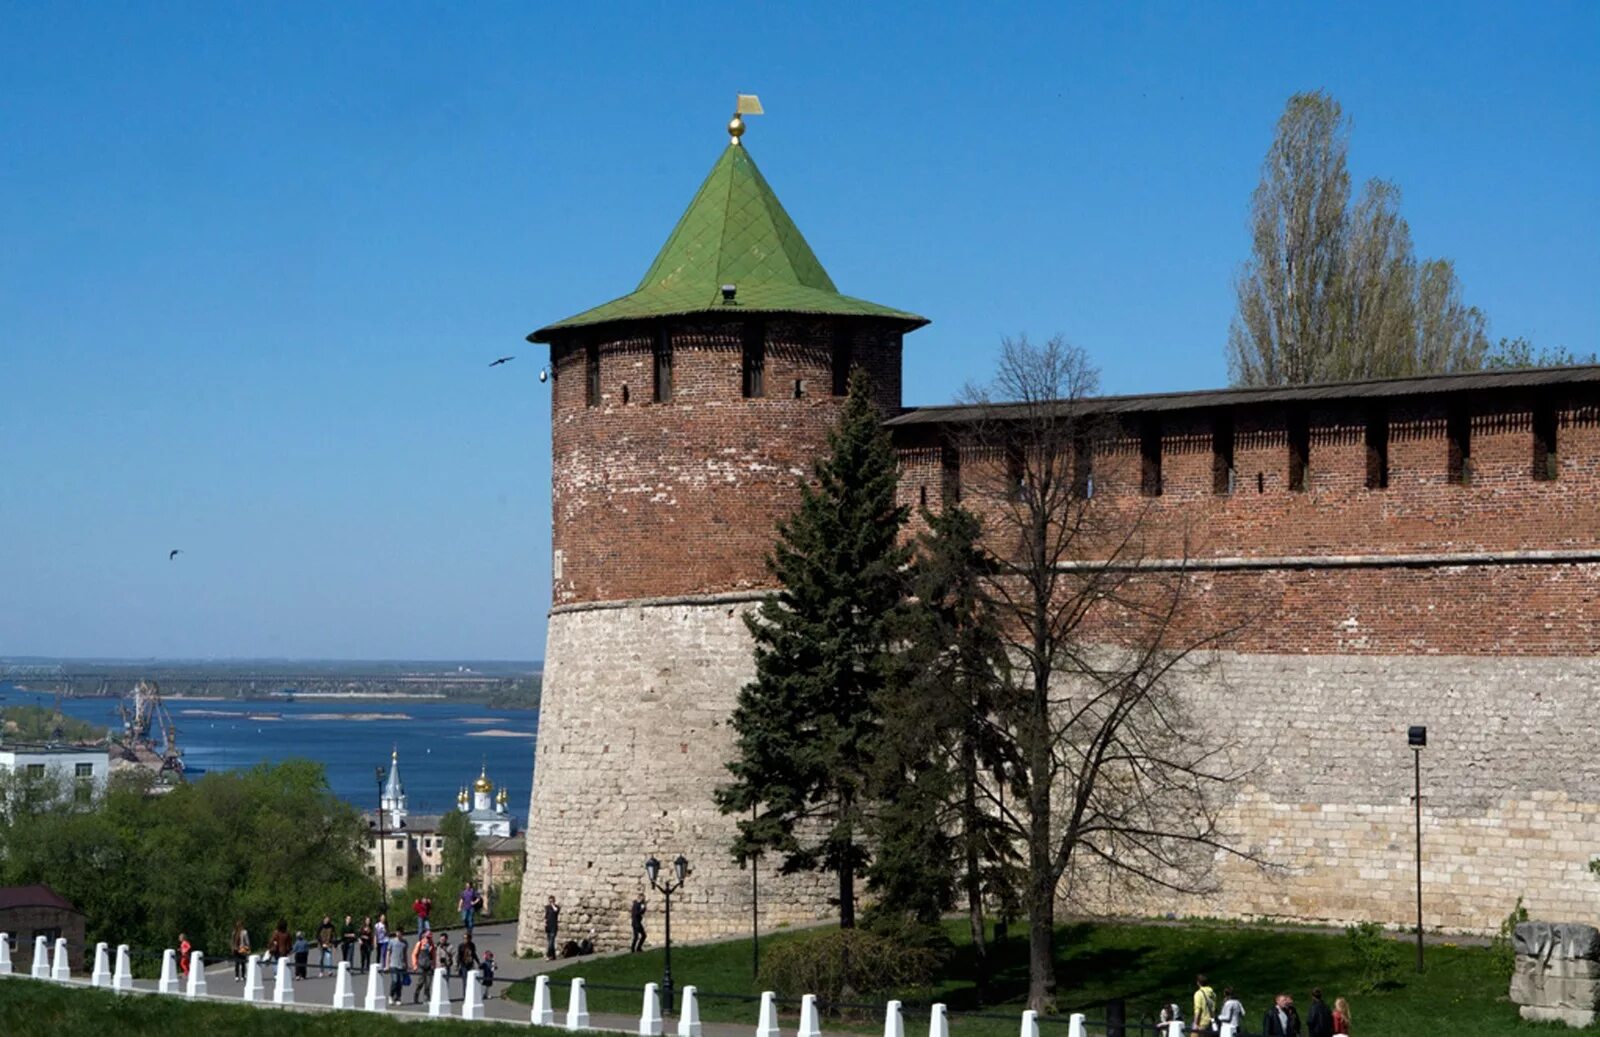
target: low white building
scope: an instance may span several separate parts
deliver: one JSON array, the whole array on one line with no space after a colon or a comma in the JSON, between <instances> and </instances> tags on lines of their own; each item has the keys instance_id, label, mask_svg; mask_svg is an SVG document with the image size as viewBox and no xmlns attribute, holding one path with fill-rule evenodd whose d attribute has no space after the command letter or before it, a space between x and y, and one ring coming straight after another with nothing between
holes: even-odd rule
<instances>
[{"instance_id":1,"label":"low white building","mask_svg":"<svg viewBox=\"0 0 1600 1037\"><path fill-rule=\"evenodd\" d=\"M70 791L75 802L88 803L97 792L104 790L109 773L109 756L106 747L21 743L0 743L0 769L31 778L57 780Z\"/></svg>"}]
</instances>

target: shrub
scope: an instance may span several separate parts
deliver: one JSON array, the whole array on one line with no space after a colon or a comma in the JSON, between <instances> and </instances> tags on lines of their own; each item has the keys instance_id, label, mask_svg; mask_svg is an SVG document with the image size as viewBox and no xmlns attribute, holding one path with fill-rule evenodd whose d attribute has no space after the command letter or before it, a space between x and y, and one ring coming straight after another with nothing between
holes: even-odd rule
<instances>
[{"instance_id":1,"label":"shrub","mask_svg":"<svg viewBox=\"0 0 1600 1037\"><path fill-rule=\"evenodd\" d=\"M1528 921L1529 915L1522 898L1519 895L1512 910L1501 923L1497 935L1490 940L1490 953L1496 973L1507 978L1511 977L1515 967L1515 953L1512 939L1517 923Z\"/></svg>"},{"instance_id":2,"label":"shrub","mask_svg":"<svg viewBox=\"0 0 1600 1037\"><path fill-rule=\"evenodd\" d=\"M1401 950L1397 943L1387 937L1382 926L1374 922L1364 922L1345 928L1352 954L1356 960L1361 975L1360 988L1364 993L1399 985Z\"/></svg>"},{"instance_id":3,"label":"shrub","mask_svg":"<svg viewBox=\"0 0 1600 1037\"><path fill-rule=\"evenodd\" d=\"M883 936L857 929L824 930L778 945L763 954L760 977L763 985L785 997L797 997L807 993L815 994L830 1011L836 1012L837 1003L864 1000L878 1001L896 992L929 987L939 968L939 954L925 947L899 945Z\"/></svg>"}]
</instances>

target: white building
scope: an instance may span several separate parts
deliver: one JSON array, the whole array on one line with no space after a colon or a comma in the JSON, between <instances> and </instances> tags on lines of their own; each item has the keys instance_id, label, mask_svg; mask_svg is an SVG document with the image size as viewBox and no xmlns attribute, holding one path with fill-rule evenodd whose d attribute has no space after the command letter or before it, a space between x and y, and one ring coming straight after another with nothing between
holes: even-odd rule
<instances>
[{"instance_id":1,"label":"white building","mask_svg":"<svg viewBox=\"0 0 1600 1037\"><path fill-rule=\"evenodd\" d=\"M0 769L35 779L54 779L70 790L75 802L88 803L98 791L103 791L109 774L109 756L106 747L17 743L0 744Z\"/></svg>"},{"instance_id":2,"label":"white building","mask_svg":"<svg viewBox=\"0 0 1600 1037\"><path fill-rule=\"evenodd\" d=\"M383 874L389 890L403 889L414 877L434 877L443 873L445 836L440 833L443 816L410 813L395 749L380 797L380 813L364 815L368 826L368 875ZM458 794L457 808L467 815L479 839L476 864L480 882L486 890L520 875L521 840L511 838L516 829L515 819L509 812L508 794L502 789L496 797L494 786L483 769L472 787L472 799L464 787Z\"/></svg>"}]
</instances>

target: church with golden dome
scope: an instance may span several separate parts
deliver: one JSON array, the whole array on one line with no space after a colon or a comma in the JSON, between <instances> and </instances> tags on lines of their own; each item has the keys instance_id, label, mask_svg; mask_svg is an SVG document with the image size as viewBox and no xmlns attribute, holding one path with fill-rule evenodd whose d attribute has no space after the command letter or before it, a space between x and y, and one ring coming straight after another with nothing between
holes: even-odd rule
<instances>
[{"instance_id":1,"label":"church with golden dome","mask_svg":"<svg viewBox=\"0 0 1600 1037\"><path fill-rule=\"evenodd\" d=\"M459 792L457 801L459 810L467 815L478 837L509 837L515 833L515 820L509 812L508 792L503 787L496 793L494 784L487 776L486 763L472 786L470 802L468 790L464 787Z\"/></svg>"}]
</instances>

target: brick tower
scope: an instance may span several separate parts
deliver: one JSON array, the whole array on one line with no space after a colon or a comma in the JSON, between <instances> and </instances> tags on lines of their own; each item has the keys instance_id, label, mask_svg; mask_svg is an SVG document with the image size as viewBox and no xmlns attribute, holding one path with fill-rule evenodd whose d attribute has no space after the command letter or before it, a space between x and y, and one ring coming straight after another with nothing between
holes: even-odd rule
<instances>
[{"instance_id":1,"label":"brick tower","mask_svg":"<svg viewBox=\"0 0 1600 1037\"><path fill-rule=\"evenodd\" d=\"M729 143L633 293L535 331L529 341L550 344L552 373L553 589L531 807L519 947L543 947L541 907L552 894L563 904L563 928L576 936L596 928L604 946L619 946L627 930L627 904L644 886L644 858L688 856L694 872L678 901L674 930L685 939L743 932L751 922L751 877L728 856L735 827L711 803L711 789L724 782L733 739L727 723L739 688L753 676L752 645L741 617L772 584L765 563L778 518L790 510L839 410L851 368L867 370L886 416L900 410L902 335L926 323L925 318L840 294L739 140L742 123L735 118ZM763 865L760 902L763 926L826 914L827 883L780 877ZM651 914L651 939L659 938L659 914Z\"/></svg>"}]
</instances>

